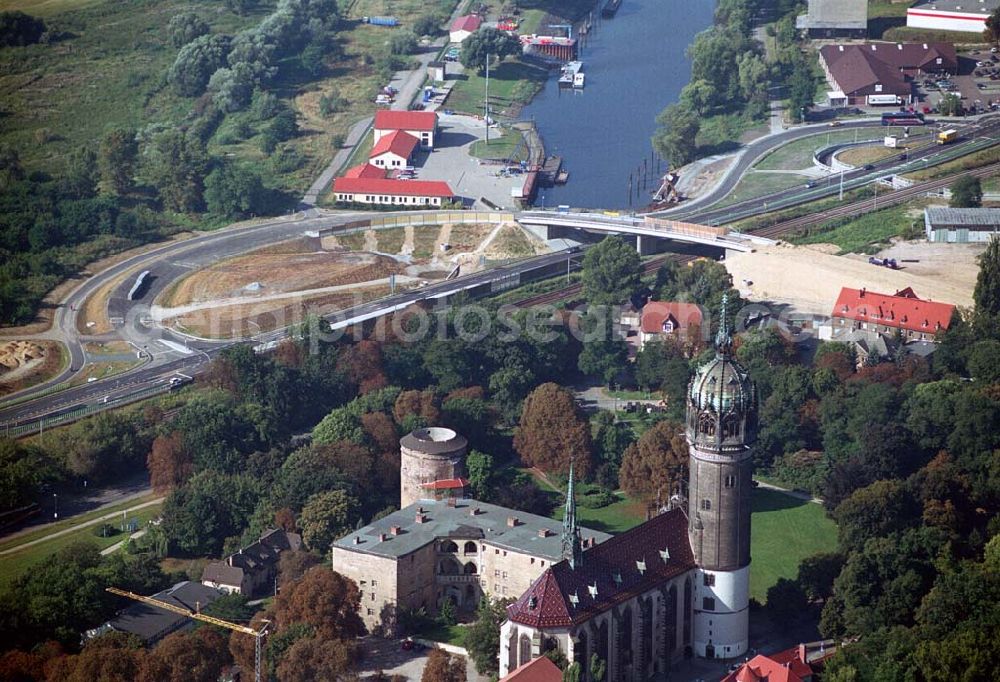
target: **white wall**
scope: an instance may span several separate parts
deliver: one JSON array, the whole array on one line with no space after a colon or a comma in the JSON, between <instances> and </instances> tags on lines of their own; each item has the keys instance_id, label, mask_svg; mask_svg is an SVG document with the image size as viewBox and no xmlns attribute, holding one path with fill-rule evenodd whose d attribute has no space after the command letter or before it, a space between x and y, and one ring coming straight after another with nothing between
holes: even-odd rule
<instances>
[{"instance_id":1,"label":"white wall","mask_svg":"<svg viewBox=\"0 0 1000 682\"><path fill-rule=\"evenodd\" d=\"M986 14L969 14L926 9L915 10L911 9L907 13L907 27L949 31L980 33L985 29Z\"/></svg>"},{"instance_id":2,"label":"white wall","mask_svg":"<svg viewBox=\"0 0 1000 682\"><path fill-rule=\"evenodd\" d=\"M728 658L743 655L748 647L749 613L749 566L735 571L723 572L698 570L694 593L694 621L693 646L696 656L706 657L706 646L710 643L714 646L716 658ZM710 612L702 610L704 597L715 598L715 610ZM713 586L704 585L704 574L714 575L715 581Z\"/></svg>"}]
</instances>

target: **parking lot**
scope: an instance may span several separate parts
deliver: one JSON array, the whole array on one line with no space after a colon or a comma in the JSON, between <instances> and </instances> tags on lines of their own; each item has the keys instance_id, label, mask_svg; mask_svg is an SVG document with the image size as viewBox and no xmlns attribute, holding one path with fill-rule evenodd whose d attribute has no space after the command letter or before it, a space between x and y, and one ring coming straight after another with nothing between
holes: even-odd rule
<instances>
[{"instance_id":1,"label":"parking lot","mask_svg":"<svg viewBox=\"0 0 1000 682\"><path fill-rule=\"evenodd\" d=\"M467 207L490 208L482 201L482 197L502 209L516 209L515 203L511 196L511 189L522 186L525 178L521 175L501 176L502 165L485 164L469 154L470 147L477 141L485 138L486 128L484 120L465 115L447 114L439 110L439 132L435 140L435 149L430 152L419 152L415 162L414 178L422 180L438 180L448 182L453 191L463 198ZM490 135L500 134L493 127Z\"/></svg>"},{"instance_id":2,"label":"parking lot","mask_svg":"<svg viewBox=\"0 0 1000 682\"><path fill-rule=\"evenodd\" d=\"M944 94L951 93L959 95L966 110L973 114L979 111L996 110L1000 105L1000 54L985 50L975 50L959 55L959 63L958 74L952 77L931 75L915 81L920 109L926 107L930 109L929 113L937 113L939 103Z\"/></svg>"}]
</instances>

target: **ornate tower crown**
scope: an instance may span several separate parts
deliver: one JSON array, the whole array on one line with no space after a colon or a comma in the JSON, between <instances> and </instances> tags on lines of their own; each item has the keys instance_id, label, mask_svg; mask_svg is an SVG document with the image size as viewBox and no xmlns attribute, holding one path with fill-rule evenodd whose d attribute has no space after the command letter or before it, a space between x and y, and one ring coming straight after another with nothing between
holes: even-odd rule
<instances>
[{"instance_id":1,"label":"ornate tower crown","mask_svg":"<svg viewBox=\"0 0 1000 682\"><path fill-rule=\"evenodd\" d=\"M719 453L728 452L734 453L742 451L754 441L756 436L757 403L755 389L746 372L735 360L732 353L732 338L729 332L727 314L727 298L724 294L722 302L722 316L716 340L716 355L712 360L698 368L689 386L686 424L688 441L701 450Z\"/></svg>"}]
</instances>

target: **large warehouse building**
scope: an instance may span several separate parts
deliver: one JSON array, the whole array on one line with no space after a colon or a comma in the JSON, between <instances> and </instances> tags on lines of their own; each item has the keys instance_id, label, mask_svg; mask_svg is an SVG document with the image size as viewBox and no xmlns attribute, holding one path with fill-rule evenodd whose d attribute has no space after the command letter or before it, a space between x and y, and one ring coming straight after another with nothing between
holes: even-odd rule
<instances>
[{"instance_id":1,"label":"large warehouse building","mask_svg":"<svg viewBox=\"0 0 1000 682\"><path fill-rule=\"evenodd\" d=\"M868 0L809 0L807 13L797 17L796 26L799 30L805 31L810 38L831 38L835 37L858 38L867 37Z\"/></svg>"},{"instance_id":2,"label":"large warehouse building","mask_svg":"<svg viewBox=\"0 0 1000 682\"><path fill-rule=\"evenodd\" d=\"M921 0L907 10L907 27L957 32L980 33L985 29L985 21L1000 5L1000 0Z\"/></svg>"},{"instance_id":3,"label":"large warehouse building","mask_svg":"<svg viewBox=\"0 0 1000 682\"><path fill-rule=\"evenodd\" d=\"M928 241L954 243L987 242L1000 235L1000 208L958 208L930 207L924 209L925 221L925 229Z\"/></svg>"}]
</instances>

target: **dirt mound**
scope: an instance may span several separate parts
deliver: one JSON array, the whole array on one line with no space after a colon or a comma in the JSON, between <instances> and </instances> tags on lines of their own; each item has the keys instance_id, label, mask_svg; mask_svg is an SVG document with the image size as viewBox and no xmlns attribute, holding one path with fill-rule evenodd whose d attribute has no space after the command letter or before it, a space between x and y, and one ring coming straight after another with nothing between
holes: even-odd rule
<instances>
[{"instance_id":1,"label":"dirt mound","mask_svg":"<svg viewBox=\"0 0 1000 682\"><path fill-rule=\"evenodd\" d=\"M46 351L42 346L30 341L17 340L0 344L0 375L29 366L45 359Z\"/></svg>"}]
</instances>

